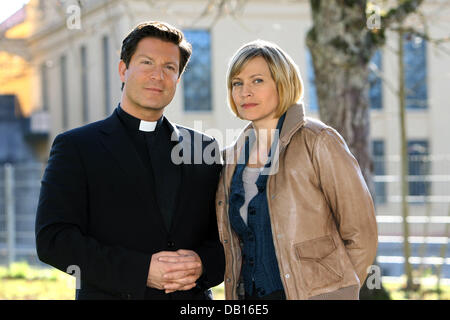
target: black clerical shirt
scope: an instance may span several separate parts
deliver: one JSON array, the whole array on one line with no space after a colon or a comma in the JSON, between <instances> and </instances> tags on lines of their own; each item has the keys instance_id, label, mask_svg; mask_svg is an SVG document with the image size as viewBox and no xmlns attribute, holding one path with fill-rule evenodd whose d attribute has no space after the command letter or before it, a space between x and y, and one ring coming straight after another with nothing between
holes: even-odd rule
<instances>
[{"instance_id":1,"label":"black clerical shirt","mask_svg":"<svg viewBox=\"0 0 450 320\"><path fill-rule=\"evenodd\" d=\"M176 142L171 141L172 129L165 117L163 116L158 120L154 131L144 132L139 129L141 120L125 112L120 105L117 108L118 115L120 120L125 127L128 134L141 160L148 171L147 173L148 179L152 179L155 187L158 206L163 217L168 231L170 230L172 219L177 203L178 189L180 185L181 174L181 170L180 166L175 165L171 159L171 151Z\"/></svg>"},{"instance_id":2,"label":"black clerical shirt","mask_svg":"<svg viewBox=\"0 0 450 320\"><path fill-rule=\"evenodd\" d=\"M146 143L146 139L145 132L139 129L141 120L129 114L121 108L120 104L117 108L118 115L120 120L125 127L128 135L132 141L135 148L139 156L145 167L149 170L151 170L150 158L148 148ZM160 131L162 124L164 115L161 118L157 120L157 124L154 131L147 133L147 136L151 136L154 137Z\"/></svg>"}]
</instances>

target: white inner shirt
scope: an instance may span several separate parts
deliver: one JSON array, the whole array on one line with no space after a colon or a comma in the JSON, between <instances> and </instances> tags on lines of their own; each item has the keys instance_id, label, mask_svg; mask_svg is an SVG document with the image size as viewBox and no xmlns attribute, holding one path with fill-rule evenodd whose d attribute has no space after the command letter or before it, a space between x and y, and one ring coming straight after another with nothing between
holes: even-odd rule
<instances>
[{"instance_id":1,"label":"white inner shirt","mask_svg":"<svg viewBox=\"0 0 450 320\"><path fill-rule=\"evenodd\" d=\"M247 224L248 216L248 206L250 201L258 194L258 190L256 182L263 168L253 168L246 166L244 169L242 177L244 190L245 194L245 201L240 210L240 214L246 225Z\"/></svg>"},{"instance_id":2,"label":"white inner shirt","mask_svg":"<svg viewBox=\"0 0 450 320\"><path fill-rule=\"evenodd\" d=\"M151 121L153 122L141 120L140 123L139 130L142 131L147 132L151 132L155 130L157 123L157 121Z\"/></svg>"}]
</instances>

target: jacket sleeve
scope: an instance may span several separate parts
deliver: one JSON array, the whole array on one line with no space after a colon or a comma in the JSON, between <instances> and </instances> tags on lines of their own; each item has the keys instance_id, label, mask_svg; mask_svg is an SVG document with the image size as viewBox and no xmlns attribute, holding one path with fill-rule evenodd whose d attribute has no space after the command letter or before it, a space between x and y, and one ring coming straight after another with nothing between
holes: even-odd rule
<instances>
[{"instance_id":1,"label":"jacket sleeve","mask_svg":"<svg viewBox=\"0 0 450 320\"><path fill-rule=\"evenodd\" d=\"M39 259L44 262L66 273L69 266L74 265L80 269L81 284L88 283L101 291L114 295L135 299L142 299L145 293L147 278L151 256L119 246L109 246L101 243L88 234L88 222L90 218L87 177L82 162L75 145L68 134L63 134L56 137L52 146L48 163L42 179L36 219L36 246Z\"/></svg>"},{"instance_id":2,"label":"jacket sleeve","mask_svg":"<svg viewBox=\"0 0 450 320\"><path fill-rule=\"evenodd\" d=\"M215 178L211 180L211 191L209 201L208 219L209 223L208 232L205 236L205 239L201 246L195 249L195 250L202 260L203 268L203 274L198 280L198 287L204 290L219 285L224 280L225 259L223 246L219 238L215 204L215 197L220 175L222 168L222 160L220 156L219 147L216 141L213 139L214 149L216 152L214 156L214 162L212 172Z\"/></svg>"},{"instance_id":3,"label":"jacket sleeve","mask_svg":"<svg viewBox=\"0 0 450 320\"><path fill-rule=\"evenodd\" d=\"M376 254L378 239L374 205L370 193L363 177L357 161L351 153L342 137L333 128L324 128L318 136L314 150L314 160L323 192L333 214L341 237L343 241L348 255L356 271L361 287L367 276L367 269L373 262Z\"/></svg>"},{"instance_id":4,"label":"jacket sleeve","mask_svg":"<svg viewBox=\"0 0 450 320\"><path fill-rule=\"evenodd\" d=\"M195 249L196 253L200 256L203 266L203 275L197 280L198 287L204 290L219 285L224 280L225 262L224 250L219 238L216 219L215 208L211 212L211 223L209 229L209 233L201 246Z\"/></svg>"}]
</instances>

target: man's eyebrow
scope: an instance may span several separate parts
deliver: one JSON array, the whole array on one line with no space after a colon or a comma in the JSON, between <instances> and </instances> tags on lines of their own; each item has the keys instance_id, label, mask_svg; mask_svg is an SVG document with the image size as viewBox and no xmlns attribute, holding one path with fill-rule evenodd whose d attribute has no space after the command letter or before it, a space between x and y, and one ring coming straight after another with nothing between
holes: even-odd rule
<instances>
[{"instance_id":1,"label":"man's eyebrow","mask_svg":"<svg viewBox=\"0 0 450 320\"><path fill-rule=\"evenodd\" d=\"M138 54L137 57L144 57L150 59L148 60L152 60L154 59L144 54Z\"/></svg>"},{"instance_id":2,"label":"man's eyebrow","mask_svg":"<svg viewBox=\"0 0 450 320\"><path fill-rule=\"evenodd\" d=\"M138 54L137 57L143 57L148 59L154 61L154 59L144 54ZM178 63L174 61L167 61L163 64L171 64L178 65Z\"/></svg>"}]
</instances>

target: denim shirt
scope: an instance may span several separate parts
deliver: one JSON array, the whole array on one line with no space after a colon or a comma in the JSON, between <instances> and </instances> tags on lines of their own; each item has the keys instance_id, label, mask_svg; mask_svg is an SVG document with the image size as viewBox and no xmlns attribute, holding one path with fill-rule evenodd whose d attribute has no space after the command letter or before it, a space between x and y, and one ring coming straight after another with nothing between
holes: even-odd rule
<instances>
[{"instance_id":1,"label":"denim shirt","mask_svg":"<svg viewBox=\"0 0 450 320\"><path fill-rule=\"evenodd\" d=\"M276 291L283 290L282 284L273 242L270 218L266 193L266 187L268 175L268 171L271 165L271 155L278 142L278 136L277 134L269 153L269 159L264 168L263 174L260 174L256 182L258 193L249 203L248 208L248 219L246 225L240 214L240 209L245 201L245 194L242 177L245 166L248 160L251 147L255 139L254 134L247 139L234 173L231 184L230 191L230 197L229 216L231 225L235 232L239 235L242 245L243 262L242 269L242 273L245 291L248 295L254 295L253 287L254 282L257 296L264 296ZM278 133L281 131L285 116L285 113L279 120L277 125Z\"/></svg>"}]
</instances>

